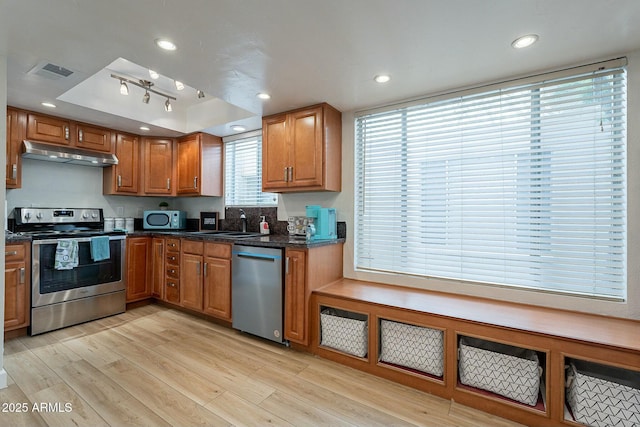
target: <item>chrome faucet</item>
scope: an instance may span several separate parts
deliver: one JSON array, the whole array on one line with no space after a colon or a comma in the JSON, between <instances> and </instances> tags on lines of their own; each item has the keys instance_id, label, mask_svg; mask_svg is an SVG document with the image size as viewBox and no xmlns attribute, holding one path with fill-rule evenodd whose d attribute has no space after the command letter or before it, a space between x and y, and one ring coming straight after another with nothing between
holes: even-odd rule
<instances>
[{"instance_id":1,"label":"chrome faucet","mask_svg":"<svg viewBox=\"0 0 640 427\"><path fill-rule=\"evenodd\" d=\"M240 215L242 232L247 232L247 221L245 213L243 209L240 209Z\"/></svg>"}]
</instances>

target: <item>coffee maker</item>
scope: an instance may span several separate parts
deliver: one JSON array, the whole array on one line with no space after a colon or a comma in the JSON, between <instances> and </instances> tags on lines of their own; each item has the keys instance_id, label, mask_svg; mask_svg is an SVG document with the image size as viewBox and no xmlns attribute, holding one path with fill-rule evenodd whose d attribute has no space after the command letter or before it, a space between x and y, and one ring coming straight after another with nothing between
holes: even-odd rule
<instances>
[{"instance_id":1,"label":"coffee maker","mask_svg":"<svg viewBox=\"0 0 640 427\"><path fill-rule=\"evenodd\" d=\"M313 218L313 225L311 233L307 235L307 239L312 240L332 240L337 239L337 231L336 208L323 208L318 205L306 205L306 216L309 218Z\"/></svg>"}]
</instances>

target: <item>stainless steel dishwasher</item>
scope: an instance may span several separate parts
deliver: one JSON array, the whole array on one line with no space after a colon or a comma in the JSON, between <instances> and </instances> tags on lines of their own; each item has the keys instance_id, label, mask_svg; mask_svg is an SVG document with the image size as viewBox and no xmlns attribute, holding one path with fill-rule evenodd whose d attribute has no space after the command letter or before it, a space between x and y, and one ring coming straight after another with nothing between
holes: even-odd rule
<instances>
[{"instance_id":1,"label":"stainless steel dishwasher","mask_svg":"<svg viewBox=\"0 0 640 427\"><path fill-rule=\"evenodd\" d=\"M233 328L280 343L283 343L283 258L282 249L234 245L232 260L232 324Z\"/></svg>"}]
</instances>

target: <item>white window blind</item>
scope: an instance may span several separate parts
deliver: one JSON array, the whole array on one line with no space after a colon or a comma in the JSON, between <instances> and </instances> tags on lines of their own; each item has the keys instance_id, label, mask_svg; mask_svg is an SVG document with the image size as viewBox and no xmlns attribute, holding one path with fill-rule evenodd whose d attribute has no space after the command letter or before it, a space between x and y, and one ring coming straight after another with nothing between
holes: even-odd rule
<instances>
[{"instance_id":1,"label":"white window blind","mask_svg":"<svg viewBox=\"0 0 640 427\"><path fill-rule=\"evenodd\" d=\"M365 113L356 117L356 222L355 265L358 270L384 271L617 299L626 298L626 76L624 67L605 68L597 66L507 83L451 97L413 103L381 111Z\"/></svg>"},{"instance_id":2,"label":"white window blind","mask_svg":"<svg viewBox=\"0 0 640 427\"><path fill-rule=\"evenodd\" d=\"M262 141L261 132L259 131L225 139L225 205L230 206L277 206L277 195L273 193L265 193L261 192L262 166Z\"/></svg>"}]
</instances>

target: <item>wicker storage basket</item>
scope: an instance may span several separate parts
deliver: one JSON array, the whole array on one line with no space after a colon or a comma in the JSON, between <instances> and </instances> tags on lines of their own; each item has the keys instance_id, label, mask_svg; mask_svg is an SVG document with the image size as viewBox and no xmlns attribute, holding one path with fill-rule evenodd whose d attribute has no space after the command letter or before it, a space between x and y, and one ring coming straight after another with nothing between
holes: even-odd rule
<instances>
[{"instance_id":1,"label":"wicker storage basket","mask_svg":"<svg viewBox=\"0 0 640 427\"><path fill-rule=\"evenodd\" d=\"M359 357L365 357L368 352L368 332L366 316L342 310L327 308L321 311L321 345L328 347Z\"/></svg>"},{"instance_id":2,"label":"wicker storage basket","mask_svg":"<svg viewBox=\"0 0 640 427\"><path fill-rule=\"evenodd\" d=\"M468 337L461 337L459 351L459 377L462 384L490 391L522 403L533 406L537 404L539 395L541 370L536 352L530 350Z\"/></svg>"},{"instance_id":3,"label":"wicker storage basket","mask_svg":"<svg viewBox=\"0 0 640 427\"><path fill-rule=\"evenodd\" d=\"M443 338L443 331L439 330L386 320L380 320L380 336L381 344L379 361L385 362L418 370L441 378L443 374L443 355L444 351Z\"/></svg>"},{"instance_id":4,"label":"wicker storage basket","mask_svg":"<svg viewBox=\"0 0 640 427\"><path fill-rule=\"evenodd\" d=\"M633 371L577 360L572 360L569 365L567 376L566 400L576 421L591 426L599 427L612 426L640 426L640 372Z\"/></svg>"}]
</instances>

